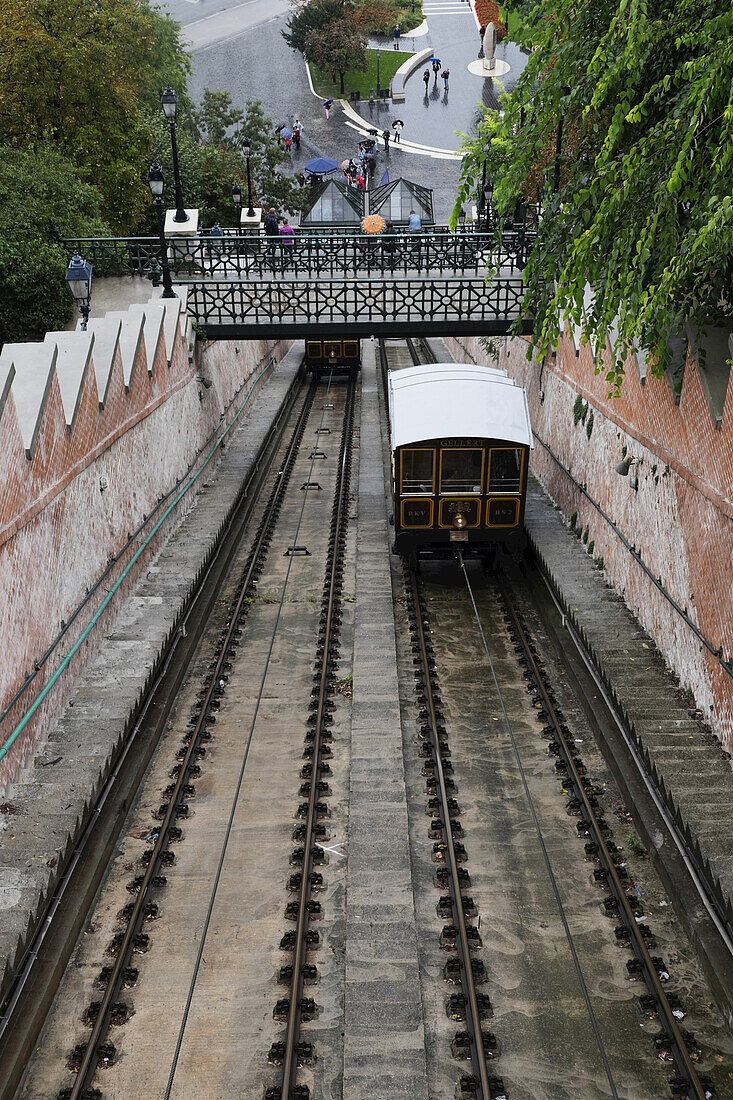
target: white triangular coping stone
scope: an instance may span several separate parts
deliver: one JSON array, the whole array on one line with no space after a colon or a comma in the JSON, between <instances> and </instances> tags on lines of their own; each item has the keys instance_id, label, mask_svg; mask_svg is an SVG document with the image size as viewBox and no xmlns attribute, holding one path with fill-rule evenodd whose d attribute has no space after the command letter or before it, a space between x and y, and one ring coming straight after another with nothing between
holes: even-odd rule
<instances>
[{"instance_id":1,"label":"white triangular coping stone","mask_svg":"<svg viewBox=\"0 0 733 1100\"><path fill-rule=\"evenodd\" d=\"M176 336L176 331L179 326L179 319L182 312L185 308L180 297L172 298L159 298L152 298L149 304L154 306L163 307L164 311L164 319L163 326L167 359L170 367L174 351Z\"/></svg>"},{"instance_id":2,"label":"white triangular coping stone","mask_svg":"<svg viewBox=\"0 0 733 1100\"><path fill-rule=\"evenodd\" d=\"M107 313L104 317L90 318L87 330L94 333L93 361L100 407L106 404L108 387L111 377L123 321Z\"/></svg>"},{"instance_id":3,"label":"white triangular coping stone","mask_svg":"<svg viewBox=\"0 0 733 1100\"><path fill-rule=\"evenodd\" d=\"M15 371L12 389L20 432L28 459L32 458L46 402L54 374L58 352L55 344L34 342L14 344L7 346Z\"/></svg>"},{"instance_id":4,"label":"white triangular coping stone","mask_svg":"<svg viewBox=\"0 0 733 1100\"><path fill-rule=\"evenodd\" d=\"M67 427L72 427L77 413L84 377L90 362L95 341L94 332L69 331L46 333L45 342L56 345L57 353L56 369Z\"/></svg>"},{"instance_id":5,"label":"white triangular coping stone","mask_svg":"<svg viewBox=\"0 0 733 1100\"><path fill-rule=\"evenodd\" d=\"M144 318L144 335L149 375L153 371L155 356L166 313L161 300L143 304L137 303L129 306L129 312L142 314Z\"/></svg>"},{"instance_id":6,"label":"white triangular coping stone","mask_svg":"<svg viewBox=\"0 0 733 1100\"><path fill-rule=\"evenodd\" d=\"M105 314L105 319L109 321L121 321L121 330L119 336L119 343L125 388L129 391L133 372L143 334L144 318L143 314L126 311L111 311Z\"/></svg>"},{"instance_id":7,"label":"white triangular coping stone","mask_svg":"<svg viewBox=\"0 0 733 1100\"><path fill-rule=\"evenodd\" d=\"M11 388L15 373L15 367L13 362L12 351L13 345L7 343L0 351L0 417L2 416Z\"/></svg>"}]
</instances>

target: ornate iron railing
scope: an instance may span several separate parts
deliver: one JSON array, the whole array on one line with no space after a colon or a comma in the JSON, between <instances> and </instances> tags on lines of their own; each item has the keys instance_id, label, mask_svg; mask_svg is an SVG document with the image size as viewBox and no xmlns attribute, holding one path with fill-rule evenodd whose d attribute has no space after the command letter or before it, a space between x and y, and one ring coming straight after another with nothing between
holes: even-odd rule
<instances>
[{"instance_id":1,"label":"ornate iron railing","mask_svg":"<svg viewBox=\"0 0 733 1100\"><path fill-rule=\"evenodd\" d=\"M169 263L175 277L231 279L252 278L272 278L277 275L317 277L362 275L367 277L385 272L408 275L418 272L451 275L474 274L484 276L489 268L507 276L522 271L535 238L535 230L521 226L503 230L499 241L495 233L432 231L373 236L362 234L298 234L289 240L261 235L209 235L167 240ZM143 275L157 282L160 276L160 246L157 238L74 239L64 241L70 255L77 251L94 266L95 276Z\"/></svg>"},{"instance_id":2,"label":"ornate iron railing","mask_svg":"<svg viewBox=\"0 0 733 1100\"><path fill-rule=\"evenodd\" d=\"M281 335L303 335L314 331L352 335L408 334L462 334L507 335L519 321L524 292L522 280L516 277L482 278L397 278L385 272L379 279L264 279L256 281L184 281L188 288L187 311L210 337L224 338ZM530 334L533 321L524 317L519 331Z\"/></svg>"}]
</instances>

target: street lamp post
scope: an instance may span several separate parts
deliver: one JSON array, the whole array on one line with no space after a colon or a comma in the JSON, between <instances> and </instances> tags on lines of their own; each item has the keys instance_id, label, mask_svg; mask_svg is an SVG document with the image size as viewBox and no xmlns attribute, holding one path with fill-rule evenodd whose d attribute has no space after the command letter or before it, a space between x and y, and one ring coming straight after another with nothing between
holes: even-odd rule
<instances>
[{"instance_id":1,"label":"street lamp post","mask_svg":"<svg viewBox=\"0 0 733 1100\"><path fill-rule=\"evenodd\" d=\"M168 84L161 98L161 102L165 117L168 123L171 137L172 153L175 187L176 212L173 220L178 223L188 222L189 217L185 210L180 174L176 134L177 94Z\"/></svg>"},{"instance_id":2,"label":"street lamp post","mask_svg":"<svg viewBox=\"0 0 733 1100\"><path fill-rule=\"evenodd\" d=\"M81 330L86 331L90 311L92 276L93 269L91 264L84 260L79 254L75 253L70 262L65 277L68 287L82 317Z\"/></svg>"},{"instance_id":3,"label":"street lamp post","mask_svg":"<svg viewBox=\"0 0 733 1100\"><path fill-rule=\"evenodd\" d=\"M163 208L163 194L165 182L165 174L159 163L155 162L149 168L147 182L151 192L156 211L158 232L160 244L163 279L163 298L173 298L177 296L173 289L166 242Z\"/></svg>"},{"instance_id":4,"label":"street lamp post","mask_svg":"<svg viewBox=\"0 0 733 1100\"><path fill-rule=\"evenodd\" d=\"M241 188L236 182L232 187L231 191L232 199L235 209L237 227L240 225L240 217L242 205L242 193Z\"/></svg>"},{"instance_id":5,"label":"street lamp post","mask_svg":"<svg viewBox=\"0 0 733 1100\"><path fill-rule=\"evenodd\" d=\"M381 99L381 95L380 91L381 87L380 76L380 50L379 46L376 50L377 74L377 97Z\"/></svg>"},{"instance_id":6,"label":"street lamp post","mask_svg":"<svg viewBox=\"0 0 733 1100\"><path fill-rule=\"evenodd\" d=\"M250 170L250 161L252 142L248 137L242 137L241 142L246 160L247 176L248 202L248 207L246 215L249 219L256 216L252 200L251 175Z\"/></svg>"}]
</instances>

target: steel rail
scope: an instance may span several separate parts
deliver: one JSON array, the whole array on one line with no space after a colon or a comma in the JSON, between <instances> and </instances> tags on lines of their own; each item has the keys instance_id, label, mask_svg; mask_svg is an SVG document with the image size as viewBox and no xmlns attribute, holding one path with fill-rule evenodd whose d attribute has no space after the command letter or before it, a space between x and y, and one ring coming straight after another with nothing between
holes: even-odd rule
<instances>
[{"instance_id":1,"label":"steel rail","mask_svg":"<svg viewBox=\"0 0 733 1100\"><path fill-rule=\"evenodd\" d=\"M662 820L696 891L725 949L733 960L733 929L711 881L692 850L667 801L647 769L638 744L620 716L616 705L583 641L572 623L567 610L559 600L541 562L535 557L535 563L539 577L569 636L586 670L599 694L612 721L622 739L637 773Z\"/></svg>"},{"instance_id":2,"label":"steel rail","mask_svg":"<svg viewBox=\"0 0 733 1100\"><path fill-rule=\"evenodd\" d=\"M646 984L655 997L662 1022L673 1045L673 1054L678 1070L682 1073L695 1100L706 1100L706 1091L700 1080L683 1036L668 1000L666 993L643 936L640 931L623 885L579 772L554 704L548 691L514 603L505 584L501 589L501 596L518 638L558 743L561 747L577 797L581 800L585 817L608 879L608 883L618 902L620 915L631 937L632 949L643 967Z\"/></svg>"},{"instance_id":3,"label":"steel rail","mask_svg":"<svg viewBox=\"0 0 733 1100\"><path fill-rule=\"evenodd\" d=\"M245 570L236 604L215 662L215 667L194 727L160 826L154 847L134 904L123 939L109 977L81 1063L68 1100L81 1100L97 1066L98 1048L109 1027L112 1009L123 983L123 976L133 950L135 937L143 924L145 907L152 884L160 869L162 856L169 843L169 831L174 822L191 766L194 762L201 735L205 730L213 701L219 692L223 666L229 659L232 642L240 625L240 617L254 577L260 566L260 558L269 537L270 520L277 514L297 455L313 401L316 385L313 381L300 412L284 459L279 470Z\"/></svg>"},{"instance_id":4,"label":"steel rail","mask_svg":"<svg viewBox=\"0 0 733 1100\"><path fill-rule=\"evenodd\" d=\"M480 1085L476 1100L491 1100L491 1090L482 1033L480 1012L473 977L466 919L463 908L459 871L451 824L451 819L436 712L436 707L432 687L429 658L425 633L418 581L414 569L408 567L408 577L416 624L416 629L425 685L429 734L436 770L443 828L443 838L446 848L450 873L450 893L455 922L459 933L457 948L461 972L461 981L466 1001L467 1028L471 1039L471 1059Z\"/></svg>"},{"instance_id":5,"label":"steel rail","mask_svg":"<svg viewBox=\"0 0 733 1100\"><path fill-rule=\"evenodd\" d=\"M300 1003L304 987L303 970L306 957L309 916L307 906L311 898L311 876L313 869L314 828L317 818L318 787L320 775L320 760L330 676L329 650L334 632L334 611L341 583L340 570L343 558L340 543L343 532L349 488L349 469L357 375L353 370L349 379L342 433L337 485L334 497L331 532L332 554L324 592L326 615L323 649L315 717L312 763L306 822L306 829L291 983L291 994L287 1020L281 1091L281 1100L290 1100L291 1090L296 1085L297 1063L297 1047L300 1031Z\"/></svg>"}]
</instances>

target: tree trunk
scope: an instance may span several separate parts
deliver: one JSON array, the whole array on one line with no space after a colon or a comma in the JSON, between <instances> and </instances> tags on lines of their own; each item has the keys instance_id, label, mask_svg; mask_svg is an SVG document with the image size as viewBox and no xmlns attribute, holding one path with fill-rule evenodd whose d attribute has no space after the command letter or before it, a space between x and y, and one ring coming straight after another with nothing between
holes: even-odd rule
<instances>
[{"instance_id":1,"label":"tree trunk","mask_svg":"<svg viewBox=\"0 0 733 1100\"><path fill-rule=\"evenodd\" d=\"M339 70L340 84L340 91L342 95L345 93L344 85L344 81L345 71Z\"/></svg>"}]
</instances>

